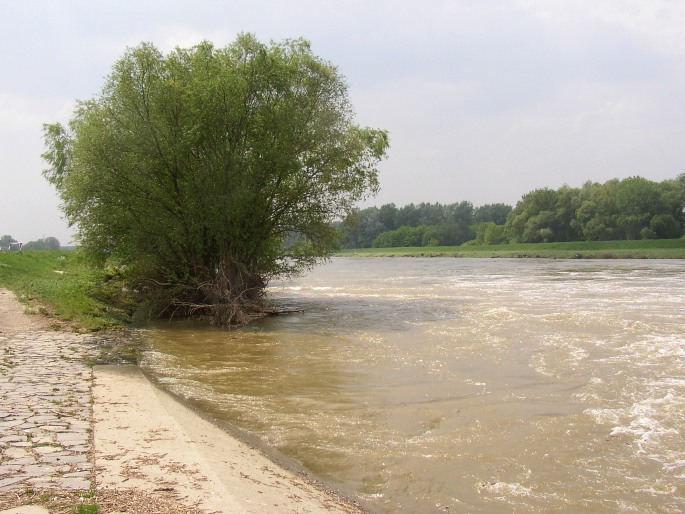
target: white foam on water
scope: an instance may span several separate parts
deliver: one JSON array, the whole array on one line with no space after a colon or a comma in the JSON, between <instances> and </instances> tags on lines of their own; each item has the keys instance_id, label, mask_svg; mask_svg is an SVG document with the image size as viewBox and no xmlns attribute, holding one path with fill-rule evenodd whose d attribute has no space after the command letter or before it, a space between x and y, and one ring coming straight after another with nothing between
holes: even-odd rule
<instances>
[{"instance_id":1,"label":"white foam on water","mask_svg":"<svg viewBox=\"0 0 685 514\"><path fill-rule=\"evenodd\" d=\"M621 417L623 422L614 426L610 432L612 436L626 435L632 438L637 449L636 455L658 461L667 469L676 469L680 467L677 463L685 459L685 448L678 450L669 449L671 439L680 437L680 431L677 427L679 412L682 417L685 400L671 391L659 398L650 398L635 403L624 411Z\"/></svg>"},{"instance_id":2,"label":"white foam on water","mask_svg":"<svg viewBox=\"0 0 685 514\"><path fill-rule=\"evenodd\" d=\"M497 482L489 484L485 484L484 487L491 492L497 494L501 494L509 496L531 496L533 493L532 489L528 488L517 482L512 483L502 482Z\"/></svg>"},{"instance_id":3,"label":"white foam on water","mask_svg":"<svg viewBox=\"0 0 685 514\"><path fill-rule=\"evenodd\" d=\"M650 335L625 347L626 356L636 359L640 365L654 365L659 363L666 359L670 359L674 358L679 359L685 357L685 339L675 335L670 335L650 334ZM675 366L675 362L671 363Z\"/></svg>"},{"instance_id":4,"label":"white foam on water","mask_svg":"<svg viewBox=\"0 0 685 514\"><path fill-rule=\"evenodd\" d=\"M671 464L666 466L666 470L667 469L672 472L678 472L680 469L680 474L676 474L676 478L685 479L685 458L677 459L679 458L674 458L671 463Z\"/></svg>"},{"instance_id":5,"label":"white foam on water","mask_svg":"<svg viewBox=\"0 0 685 514\"><path fill-rule=\"evenodd\" d=\"M510 320L520 318L520 315L511 309L504 307L498 306L482 313L483 318L489 320L495 320L499 321Z\"/></svg>"},{"instance_id":6,"label":"white foam on water","mask_svg":"<svg viewBox=\"0 0 685 514\"><path fill-rule=\"evenodd\" d=\"M593 409L588 409L583 412L590 416L594 421L596 423L600 425L607 425L612 424L614 425L618 423L621 417L621 409L604 409L597 408Z\"/></svg>"}]
</instances>

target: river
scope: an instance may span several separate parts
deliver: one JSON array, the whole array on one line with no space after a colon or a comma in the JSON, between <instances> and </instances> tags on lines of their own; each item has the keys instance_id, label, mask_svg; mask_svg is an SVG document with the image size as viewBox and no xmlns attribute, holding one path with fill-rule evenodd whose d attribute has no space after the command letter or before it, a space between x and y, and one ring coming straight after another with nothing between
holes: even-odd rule
<instances>
[{"instance_id":1,"label":"river","mask_svg":"<svg viewBox=\"0 0 685 514\"><path fill-rule=\"evenodd\" d=\"M265 319L242 330L217 329L189 322L166 323L145 331L146 349L142 363L163 385L213 415L255 434L320 477L357 494L381 511L390 513L439 512L641 512L675 513L685 511L685 262L673 260L570 260L411 258L336 258L292 282L272 282L268 295L277 306L304 312Z\"/></svg>"}]
</instances>

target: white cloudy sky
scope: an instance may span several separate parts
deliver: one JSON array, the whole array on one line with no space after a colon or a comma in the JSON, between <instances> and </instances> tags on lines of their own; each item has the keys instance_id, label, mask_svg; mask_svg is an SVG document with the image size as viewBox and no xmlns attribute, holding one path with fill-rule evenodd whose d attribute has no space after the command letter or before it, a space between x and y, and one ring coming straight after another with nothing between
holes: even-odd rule
<instances>
[{"instance_id":1,"label":"white cloudy sky","mask_svg":"<svg viewBox=\"0 0 685 514\"><path fill-rule=\"evenodd\" d=\"M147 40L166 50L207 39L222 47L240 32L252 32L262 41L301 36L311 41L314 52L338 65L349 84L359 123L389 130L391 137L390 157L381 165L381 194L368 205L471 201L476 205L499 202L514 204L525 193L539 187L579 186L587 180L601 181L638 175L659 181L685 173L685 2L678 0L213 0L174 0L0 0L0 232L24 241L55 235L65 245L72 235L61 218L56 195L41 176L42 123L68 120L76 99L88 99L98 92L112 65L126 48Z\"/></svg>"}]
</instances>

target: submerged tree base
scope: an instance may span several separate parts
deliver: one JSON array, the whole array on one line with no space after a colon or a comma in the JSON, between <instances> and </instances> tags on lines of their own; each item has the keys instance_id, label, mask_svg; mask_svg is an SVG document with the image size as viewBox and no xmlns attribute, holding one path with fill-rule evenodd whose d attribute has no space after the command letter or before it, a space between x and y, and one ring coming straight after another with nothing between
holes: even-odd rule
<instances>
[{"instance_id":1,"label":"submerged tree base","mask_svg":"<svg viewBox=\"0 0 685 514\"><path fill-rule=\"evenodd\" d=\"M223 254L219 264L213 269L205 267L195 269L193 274L184 280L163 281L147 279L139 290L142 297L141 308L138 317L151 318L194 317L210 320L214 324L224 326L243 326L257 319L270 315L264 300L267 280L257 272L251 272L237 260Z\"/></svg>"}]
</instances>

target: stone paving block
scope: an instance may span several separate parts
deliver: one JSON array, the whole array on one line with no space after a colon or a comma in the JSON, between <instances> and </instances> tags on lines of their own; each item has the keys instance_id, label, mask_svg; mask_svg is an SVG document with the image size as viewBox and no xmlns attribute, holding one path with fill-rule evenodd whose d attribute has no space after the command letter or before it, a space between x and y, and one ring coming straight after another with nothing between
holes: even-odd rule
<instances>
[{"instance_id":1,"label":"stone paving block","mask_svg":"<svg viewBox=\"0 0 685 514\"><path fill-rule=\"evenodd\" d=\"M10 487L21 483L25 481L25 477L13 476L15 477L0 478L0 491L9 490Z\"/></svg>"},{"instance_id":2,"label":"stone paving block","mask_svg":"<svg viewBox=\"0 0 685 514\"><path fill-rule=\"evenodd\" d=\"M39 436L33 436L32 438L32 442L34 446L40 446L49 445L54 443L54 437L50 436L50 437L43 436L37 435Z\"/></svg>"},{"instance_id":3,"label":"stone paving block","mask_svg":"<svg viewBox=\"0 0 685 514\"><path fill-rule=\"evenodd\" d=\"M2 511L1 510L0 514L49 514L48 510L42 507L38 506L22 506Z\"/></svg>"},{"instance_id":4,"label":"stone paving block","mask_svg":"<svg viewBox=\"0 0 685 514\"><path fill-rule=\"evenodd\" d=\"M13 459L9 462L13 464L22 465L20 466L36 464L37 462L36 458L32 455L29 455L23 458Z\"/></svg>"},{"instance_id":5,"label":"stone paving block","mask_svg":"<svg viewBox=\"0 0 685 514\"><path fill-rule=\"evenodd\" d=\"M34 476L40 476L51 475L55 473L56 469L54 466L48 466L35 464L31 465L25 466L21 468L21 474L24 475L33 477Z\"/></svg>"},{"instance_id":6,"label":"stone paving block","mask_svg":"<svg viewBox=\"0 0 685 514\"><path fill-rule=\"evenodd\" d=\"M17 427L18 425L22 425L25 421L22 419L17 419L13 420L0 422L0 430L9 429L7 428Z\"/></svg>"},{"instance_id":7,"label":"stone paving block","mask_svg":"<svg viewBox=\"0 0 685 514\"><path fill-rule=\"evenodd\" d=\"M91 488L91 483L89 479L83 478L61 478L57 480L58 485L65 488L84 490L87 490Z\"/></svg>"},{"instance_id":8,"label":"stone paving block","mask_svg":"<svg viewBox=\"0 0 685 514\"><path fill-rule=\"evenodd\" d=\"M89 438L88 434L77 432L57 432L56 435L56 439L59 443L66 444L77 444L81 445L86 444Z\"/></svg>"},{"instance_id":9,"label":"stone paving block","mask_svg":"<svg viewBox=\"0 0 685 514\"><path fill-rule=\"evenodd\" d=\"M77 453L85 453L90 451L90 445L85 445L81 446L71 446L69 447L69 451Z\"/></svg>"},{"instance_id":10,"label":"stone paving block","mask_svg":"<svg viewBox=\"0 0 685 514\"><path fill-rule=\"evenodd\" d=\"M3 451L0 466L0 490L9 490L30 485L45 485L81 489L90 489L90 474L93 467L87 455L91 448L92 417L91 402L92 371L83 360L90 350L84 343L91 341L93 336L47 332L14 335L11 339L0 337L6 358L11 359L12 367L2 369L0 375L0 396L2 403L0 410L0 447ZM64 476L84 472L87 476Z\"/></svg>"},{"instance_id":11,"label":"stone paving block","mask_svg":"<svg viewBox=\"0 0 685 514\"><path fill-rule=\"evenodd\" d=\"M62 424L53 424L40 427L43 431L56 433L59 432L66 430L68 427L66 423Z\"/></svg>"},{"instance_id":12,"label":"stone paving block","mask_svg":"<svg viewBox=\"0 0 685 514\"><path fill-rule=\"evenodd\" d=\"M13 476L19 473L21 469L22 465L18 464L2 464L0 467L0 476L6 475L7 476Z\"/></svg>"},{"instance_id":13,"label":"stone paving block","mask_svg":"<svg viewBox=\"0 0 685 514\"><path fill-rule=\"evenodd\" d=\"M26 441L26 438L18 435L9 435L0 438L0 442L5 442L9 443L22 442Z\"/></svg>"},{"instance_id":14,"label":"stone paving block","mask_svg":"<svg viewBox=\"0 0 685 514\"><path fill-rule=\"evenodd\" d=\"M11 446L13 447L6 448L3 452L3 456L7 459L15 459L24 458L30 456L30 454L26 448L22 448Z\"/></svg>"},{"instance_id":15,"label":"stone paving block","mask_svg":"<svg viewBox=\"0 0 685 514\"><path fill-rule=\"evenodd\" d=\"M84 468L88 467L89 469L93 466L88 460L88 456L85 454L80 454L76 455L60 455L62 456L47 455L42 457L41 461L47 464L58 465L66 465L75 466L80 468Z\"/></svg>"},{"instance_id":16,"label":"stone paving block","mask_svg":"<svg viewBox=\"0 0 685 514\"><path fill-rule=\"evenodd\" d=\"M34 452L40 455L53 453L63 451L63 448L60 446L37 446L33 448Z\"/></svg>"}]
</instances>

